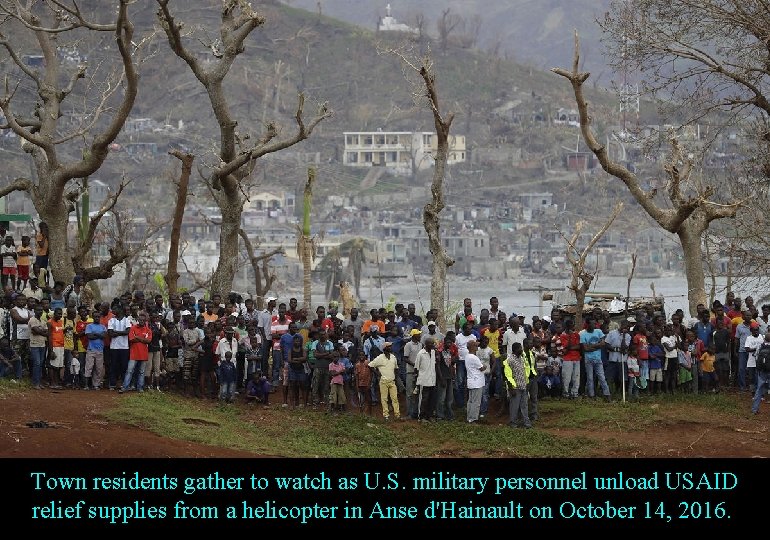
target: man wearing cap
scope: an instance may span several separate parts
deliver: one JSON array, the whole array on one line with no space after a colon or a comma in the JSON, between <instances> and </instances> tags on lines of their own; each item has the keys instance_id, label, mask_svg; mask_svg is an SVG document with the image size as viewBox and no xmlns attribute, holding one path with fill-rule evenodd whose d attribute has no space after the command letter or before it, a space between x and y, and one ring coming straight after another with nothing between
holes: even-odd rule
<instances>
[{"instance_id":1,"label":"man wearing cap","mask_svg":"<svg viewBox=\"0 0 770 540\"><path fill-rule=\"evenodd\" d=\"M396 356L392 352L392 344L389 342L384 342L383 347L383 352L369 363L370 369L378 369L380 376L379 387L384 420L388 421L390 418L388 400L390 400L396 420L401 420L396 382L395 379L398 369Z\"/></svg>"},{"instance_id":2,"label":"man wearing cap","mask_svg":"<svg viewBox=\"0 0 770 540\"><path fill-rule=\"evenodd\" d=\"M413 419L417 419L418 412L416 391L417 387L417 380L416 361L418 353L422 350L422 346L421 342L422 332L415 328L410 331L410 341L404 346L403 357L406 368L406 394L407 416Z\"/></svg>"},{"instance_id":3,"label":"man wearing cap","mask_svg":"<svg viewBox=\"0 0 770 540\"><path fill-rule=\"evenodd\" d=\"M385 340L380 334L380 330L378 325L374 324L369 329L368 335L364 336L363 343L363 352L365 357L370 360L371 360L380 354L375 351L382 351L384 346ZM372 383L370 387L373 401L379 400L379 375L375 370L372 374Z\"/></svg>"},{"instance_id":4,"label":"man wearing cap","mask_svg":"<svg viewBox=\"0 0 770 540\"><path fill-rule=\"evenodd\" d=\"M427 324L422 327L421 334L421 342L424 346L426 339L433 339L434 343L434 349L436 343L443 343L444 335L440 332L436 323L434 320L428 320Z\"/></svg>"}]
</instances>

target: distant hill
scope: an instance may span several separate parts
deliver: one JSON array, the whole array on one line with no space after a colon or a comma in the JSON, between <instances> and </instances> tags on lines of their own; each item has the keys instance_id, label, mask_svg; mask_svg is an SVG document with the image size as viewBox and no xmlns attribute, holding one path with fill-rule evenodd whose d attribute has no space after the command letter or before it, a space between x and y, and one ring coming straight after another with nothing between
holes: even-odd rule
<instances>
[{"instance_id":1,"label":"distant hill","mask_svg":"<svg viewBox=\"0 0 770 540\"><path fill-rule=\"evenodd\" d=\"M489 52L494 49L520 63L543 69L568 65L572 58L574 29L581 35L581 45L586 67L597 75L606 71L604 84L608 84L609 72L605 65L599 40L601 33L595 21L608 9L611 0L390 0L391 15L401 22L414 27L419 16L424 17L426 31L434 37L437 33L437 22L446 8L464 20L465 28L460 25L455 34L472 33L475 29L475 19L480 18L480 30L478 34L478 47ZM288 5L317 12L319 3L323 14L371 29L375 28L380 17L385 16L387 0L283 0Z\"/></svg>"},{"instance_id":2,"label":"distant hill","mask_svg":"<svg viewBox=\"0 0 770 540\"><path fill-rule=\"evenodd\" d=\"M481 50L452 45L442 53L428 36L419 41L402 34L374 32L373 2L323 1L324 15L266 0L255 5L266 17L266 24L251 33L225 84L233 117L238 120L241 135L260 136L264 123L277 119L287 134L292 131L298 91L307 94L306 114L311 116L318 101L328 101L335 117L323 122L309 140L278 155L260 161L254 179L264 185L297 186L303 184L306 169L299 156L291 166L291 155L318 152L326 174L320 185L336 193L357 191L364 174L340 166L344 131L373 130L433 130L431 112L413 105L413 92L418 89L405 78L401 62L391 54L380 54L381 47L409 45L418 52L432 49L442 107L457 113L452 132L466 136L470 149L502 141L535 155L560 154L563 146L575 146L574 128L530 129L532 114L553 115L558 108L575 106L569 85L557 76ZM214 163L218 131L205 92L184 63L171 52L161 32L150 46L151 53L140 66L141 86L131 119L151 119L155 128L123 132L118 139L122 151L113 152L95 177L114 185L123 174L136 179L128 194L142 201L152 185L162 204L171 193L163 171L177 171L177 162L165 154L169 145L186 147L197 155L197 164ZM209 0L172 1L176 16L192 34L186 43L202 61L213 60L212 52L202 42L217 36L220 2ZM155 0L137 0L130 9L137 37L150 33L157 25ZM370 24L362 28L327 16L338 3L365 14L363 5L370 9ZM587 88L598 123L614 114L614 94ZM4 157L9 174L23 174L29 170L29 162L15 144ZM519 21L511 14L526 10L522 1L484 3L480 0L457 3L482 8L503 3L508 7L496 11L502 18ZM113 10L98 0L84 0L80 6L106 21ZM515 125L501 118L494 110L511 105L519 108L524 122ZM484 175L484 181L499 185L511 180L505 167L500 167ZM552 21L568 20L577 14L571 7L558 7ZM116 57L95 48L88 60L96 65L101 57L113 63ZM545 0L531 3L534 12L543 13L542 4L567 4ZM22 54L35 54L31 40L24 38ZM438 0L426 0L420 6L439 6ZM559 24L552 22L552 35L558 35ZM74 142L69 155L81 154ZM567 65L572 52L559 64ZM493 31L481 29L487 38ZM137 151L128 156L127 148Z\"/></svg>"}]
</instances>

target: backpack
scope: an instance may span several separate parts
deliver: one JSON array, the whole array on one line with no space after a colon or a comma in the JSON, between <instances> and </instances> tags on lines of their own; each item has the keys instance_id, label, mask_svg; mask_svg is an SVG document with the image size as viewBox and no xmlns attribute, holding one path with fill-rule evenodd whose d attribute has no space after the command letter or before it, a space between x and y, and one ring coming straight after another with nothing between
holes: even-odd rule
<instances>
[{"instance_id":1,"label":"backpack","mask_svg":"<svg viewBox=\"0 0 770 540\"><path fill-rule=\"evenodd\" d=\"M757 353L756 360L756 369L766 373L770 372L770 344L763 344L759 349Z\"/></svg>"}]
</instances>

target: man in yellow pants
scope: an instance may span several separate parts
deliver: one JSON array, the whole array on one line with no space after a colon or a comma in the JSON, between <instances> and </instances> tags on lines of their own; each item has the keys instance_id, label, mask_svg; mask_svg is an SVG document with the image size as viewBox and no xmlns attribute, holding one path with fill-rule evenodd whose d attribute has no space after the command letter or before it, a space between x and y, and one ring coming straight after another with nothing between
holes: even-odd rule
<instances>
[{"instance_id":1,"label":"man in yellow pants","mask_svg":"<svg viewBox=\"0 0 770 540\"><path fill-rule=\"evenodd\" d=\"M379 368L380 374L379 388L381 401L383 412L383 417L387 422L390 418L389 413L388 398L390 398L395 418L401 420L397 390L397 386L395 380L398 368L396 356L392 352L392 343L386 341L383 346L383 353L372 360L369 364L369 368Z\"/></svg>"}]
</instances>

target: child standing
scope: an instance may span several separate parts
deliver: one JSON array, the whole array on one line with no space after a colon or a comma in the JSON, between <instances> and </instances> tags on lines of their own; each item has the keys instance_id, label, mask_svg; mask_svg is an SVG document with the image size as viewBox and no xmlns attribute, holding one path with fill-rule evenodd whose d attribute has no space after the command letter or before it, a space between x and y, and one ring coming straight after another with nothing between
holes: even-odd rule
<instances>
[{"instance_id":1,"label":"child standing","mask_svg":"<svg viewBox=\"0 0 770 540\"><path fill-rule=\"evenodd\" d=\"M632 343L629 349L629 353L627 359L627 372L628 378L627 389L627 393L630 400L638 400L641 383L641 376L638 357L637 356L638 352L636 346Z\"/></svg>"},{"instance_id":2,"label":"child standing","mask_svg":"<svg viewBox=\"0 0 770 540\"><path fill-rule=\"evenodd\" d=\"M372 403L370 388L372 377L371 370L368 366L368 360L364 354L360 354L354 368L354 382L357 392L359 412L363 412L364 405L367 404L367 414L371 414L372 410Z\"/></svg>"},{"instance_id":3,"label":"child standing","mask_svg":"<svg viewBox=\"0 0 770 540\"><path fill-rule=\"evenodd\" d=\"M81 385L80 374L81 369L81 365L79 360L77 356L72 356L70 363L70 373L71 387L75 389L80 389Z\"/></svg>"},{"instance_id":4,"label":"child standing","mask_svg":"<svg viewBox=\"0 0 770 540\"><path fill-rule=\"evenodd\" d=\"M713 341L702 355L700 359L700 369L704 386L704 391L708 392L717 393L719 392L719 380L715 369L716 353L716 349Z\"/></svg>"},{"instance_id":5,"label":"child standing","mask_svg":"<svg viewBox=\"0 0 770 540\"><path fill-rule=\"evenodd\" d=\"M237 379L237 368L233 361L233 355L231 351L227 351L224 356L219 365L220 385L220 399L228 403L232 403L235 390L235 386Z\"/></svg>"},{"instance_id":6,"label":"child standing","mask_svg":"<svg viewBox=\"0 0 770 540\"><path fill-rule=\"evenodd\" d=\"M14 291L16 288L17 264L17 254L12 235L6 235L4 241L4 242L0 247L0 257L2 257L2 283L3 289L8 283Z\"/></svg>"},{"instance_id":7,"label":"child standing","mask_svg":"<svg viewBox=\"0 0 770 540\"><path fill-rule=\"evenodd\" d=\"M17 290L22 291L27 286L29 278L30 264L32 253L32 249L30 245L30 237L25 235L21 237L21 245L17 250Z\"/></svg>"},{"instance_id":8,"label":"child standing","mask_svg":"<svg viewBox=\"0 0 770 540\"><path fill-rule=\"evenodd\" d=\"M340 353L339 348L332 352L332 360L329 365L329 374L331 381L331 386L329 398L329 412L335 412L343 411L346 403L344 387L344 377L345 367L340 360Z\"/></svg>"},{"instance_id":9,"label":"child standing","mask_svg":"<svg viewBox=\"0 0 770 540\"><path fill-rule=\"evenodd\" d=\"M648 346L649 364L649 382L652 394L657 395L661 390L663 382L663 362L665 354L658 340L660 331L656 330L655 334L650 337Z\"/></svg>"},{"instance_id":10,"label":"child standing","mask_svg":"<svg viewBox=\"0 0 770 540\"><path fill-rule=\"evenodd\" d=\"M550 344L549 352L544 373L540 378L540 386L542 394L547 397L556 398L561 394L561 379L560 374L562 361L558 356L556 345Z\"/></svg>"}]
</instances>

